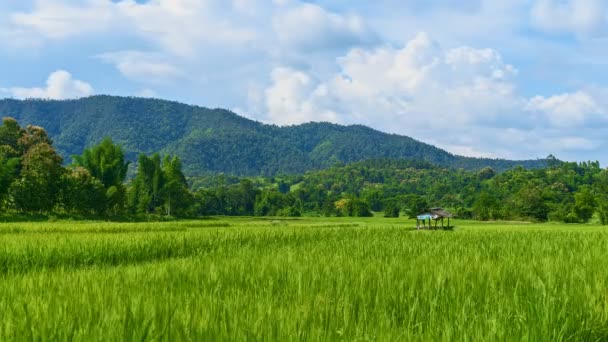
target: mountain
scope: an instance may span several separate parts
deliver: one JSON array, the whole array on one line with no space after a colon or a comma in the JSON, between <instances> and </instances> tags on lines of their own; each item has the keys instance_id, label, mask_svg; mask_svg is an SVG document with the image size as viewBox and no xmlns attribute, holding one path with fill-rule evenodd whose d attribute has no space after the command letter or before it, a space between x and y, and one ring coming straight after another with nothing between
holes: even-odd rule
<instances>
[{"instance_id":1,"label":"mountain","mask_svg":"<svg viewBox=\"0 0 608 342\"><path fill-rule=\"evenodd\" d=\"M538 168L546 165L546 160L513 161L497 159L472 158L453 155L436 147L415 140L409 137L383 133L361 125L345 126L327 123L313 123L284 127L264 124L241 117L227 110L199 107L164 100L109 96L94 96L76 100L0 100L0 115L14 117L23 125L33 124L44 127L53 139L58 150L64 157L82 153L83 149L99 142L106 136L123 145L130 160L135 160L139 153L151 154L155 152L176 154L182 159L187 175L196 175L221 172L229 174L248 176L303 173L309 170L322 169L340 163L347 163L376 158L390 158L427 161L442 166L472 170L488 167L501 171L520 165L526 168Z\"/></svg>"}]
</instances>

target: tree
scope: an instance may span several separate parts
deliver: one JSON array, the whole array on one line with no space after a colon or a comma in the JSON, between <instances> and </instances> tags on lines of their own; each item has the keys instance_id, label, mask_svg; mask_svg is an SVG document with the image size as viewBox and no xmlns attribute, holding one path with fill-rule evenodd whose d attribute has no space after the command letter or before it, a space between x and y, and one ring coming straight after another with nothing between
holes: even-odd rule
<instances>
[{"instance_id":1,"label":"tree","mask_svg":"<svg viewBox=\"0 0 608 342\"><path fill-rule=\"evenodd\" d=\"M357 217L369 217L373 216L368 203L359 199L355 198L349 199L342 199L335 202L335 207L338 212L342 216Z\"/></svg>"},{"instance_id":2,"label":"tree","mask_svg":"<svg viewBox=\"0 0 608 342\"><path fill-rule=\"evenodd\" d=\"M490 167L485 167L477 173L478 179L482 181L485 180L491 179L492 178L496 175L496 171Z\"/></svg>"},{"instance_id":3,"label":"tree","mask_svg":"<svg viewBox=\"0 0 608 342\"><path fill-rule=\"evenodd\" d=\"M129 162L125 161L124 152L122 147L113 143L109 137L103 140L100 144L89 149L85 149L82 155L73 157L74 165L83 167L89 170L90 174L102 182L106 192L107 207L112 213L116 214L122 211L125 203L125 188L123 184L127 173Z\"/></svg>"},{"instance_id":4,"label":"tree","mask_svg":"<svg viewBox=\"0 0 608 342\"><path fill-rule=\"evenodd\" d=\"M549 208L545 200L542 196L542 188L530 185L519 190L515 196L514 201L516 212L523 218L529 218L540 221L546 221L548 218Z\"/></svg>"},{"instance_id":5,"label":"tree","mask_svg":"<svg viewBox=\"0 0 608 342\"><path fill-rule=\"evenodd\" d=\"M291 187L288 183L283 180L280 180L278 183L278 191L283 194L285 194L289 192Z\"/></svg>"},{"instance_id":6,"label":"tree","mask_svg":"<svg viewBox=\"0 0 608 342\"><path fill-rule=\"evenodd\" d=\"M491 219L497 219L499 215L498 212L500 207L497 199L490 193L486 191L482 191L476 199L473 205L472 210L477 219L485 221Z\"/></svg>"},{"instance_id":7,"label":"tree","mask_svg":"<svg viewBox=\"0 0 608 342\"><path fill-rule=\"evenodd\" d=\"M608 170L603 170L596 176L595 183L596 201L597 207L597 211L602 225L608 224Z\"/></svg>"},{"instance_id":8,"label":"tree","mask_svg":"<svg viewBox=\"0 0 608 342\"><path fill-rule=\"evenodd\" d=\"M399 217L400 213L400 209L396 202L394 201L388 201L384 206L384 217L389 218L395 218Z\"/></svg>"},{"instance_id":9,"label":"tree","mask_svg":"<svg viewBox=\"0 0 608 342\"><path fill-rule=\"evenodd\" d=\"M102 182L93 177L88 170L82 167L68 168L62 178L61 202L65 210L69 213L85 214L83 215L94 214L99 215L105 213L107 203L106 192Z\"/></svg>"},{"instance_id":10,"label":"tree","mask_svg":"<svg viewBox=\"0 0 608 342\"><path fill-rule=\"evenodd\" d=\"M367 189L362 192L361 197L361 198L367 202L373 211L381 211L383 208L383 192L378 189Z\"/></svg>"},{"instance_id":11,"label":"tree","mask_svg":"<svg viewBox=\"0 0 608 342\"><path fill-rule=\"evenodd\" d=\"M189 191L186 179L182 172L182 165L179 158L166 156L161 165L161 158L159 154L155 154L151 157L141 154L138 159L138 172L129 190L128 202L132 212L143 214L155 212L164 212L168 215L175 215L180 216L189 213L194 200L194 198Z\"/></svg>"},{"instance_id":12,"label":"tree","mask_svg":"<svg viewBox=\"0 0 608 342\"><path fill-rule=\"evenodd\" d=\"M21 163L22 167L20 178L12 184L10 191L12 197L15 205L18 210L29 212L49 212L57 202L58 197L61 186L61 177L63 172L62 163L62 159L50 145L43 142L30 147L24 156Z\"/></svg>"},{"instance_id":13,"label":"tree","mask_svg":"<svg viewBox=\"0 0 608 342\"><path fill-rule=\"evenodd\" d=\"M28 151L32 147L36 145L42 144L46 144L52 146L53 143L48 134L44 128L38 126L28 125L26 129L21 131L23 132L17 141L17 148L19 152L24 153Z\"/></svg>"},{"instance_id":14,"label":"tree","mask_svg":"<svg viewBox=\"0 0 608 342\"><path fill-rule=\"evenodd\" d=\"M18 142L21 137L25 132L19 125L17 121L13 118L4 117L0 130L0 155L4 156L5 158L18 157L22 154L19 150Z\"/></svg>"},{"instance_id":15,"label":"tree","mask_svg":"<svg viewBox=\"0 0 608 342\"><path fill-rule=\"evenodd\" d=\"M167 215L171 216L172 215L181 216L189 213L194 199L192 195L189 191L186 179L182 172L182 165L181 160L177 157L170 158L169 156L165 156L162 173L164 181L161 191L162 196Z\"/></svg>"},{"instance_id":16,"label":"tree","mask_svg":"<svg viewBox=\"0 0 608 342\"><path fill-rule=\"evenodd\" d=\"M161 193L165 181L161 164L161 159L159 154L155 154L151 157L147 157L144 153L138 157L138 167L136 176L129 191L128 204L132 211L141 214L151 213L162 204Z\"/></svg>"},{"instance_id":17,"label":"tree","mask_svg":"<svg viewBox=\"0 0 608 342\"><path fill-rule=\"evenodd\" d=\"M574 211L581 222L588 223L592 217L595 210L595 198L589 186L582 186L580 190L574 195L575 199Z\"/></svg>"},{"instance_id":18,"label":"tree","mask_svg":"<svg viewBox=\"0 0 608 342\"><path fill-rule=\"evenodd\" d=\"M405 197L405 211L409 218L414 218L418 215L424 212L429 210L429 206L428 201L424 197L417 195L409 195Z\"/></svg>"}]
</instances>

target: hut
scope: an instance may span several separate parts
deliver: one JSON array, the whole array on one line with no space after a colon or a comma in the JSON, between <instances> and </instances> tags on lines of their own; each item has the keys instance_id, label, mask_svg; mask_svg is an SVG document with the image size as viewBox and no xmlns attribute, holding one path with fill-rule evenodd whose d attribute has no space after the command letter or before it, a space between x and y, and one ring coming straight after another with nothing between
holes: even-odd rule
<instances>
[{"instance_id":1,"label":"hut","mask_svg":"<svg viewBox=\"0 0 608 342\"><path fill-rule=\"evenodd\" d=\"M435 221L435 225L434 228L437 228L438 222L441 221L441 228L446 228L444 225L444 219L447 218L447 228L450 228L450 220L453 216L452 214L442 208L436 207L437 208L432 208L426 213L421 214L417 216L417 229L427 228L426 223L428 219L428 228L433 228L431 219ZM420 226L422 222L422 227Z\"/></svg>"}]
</instances>

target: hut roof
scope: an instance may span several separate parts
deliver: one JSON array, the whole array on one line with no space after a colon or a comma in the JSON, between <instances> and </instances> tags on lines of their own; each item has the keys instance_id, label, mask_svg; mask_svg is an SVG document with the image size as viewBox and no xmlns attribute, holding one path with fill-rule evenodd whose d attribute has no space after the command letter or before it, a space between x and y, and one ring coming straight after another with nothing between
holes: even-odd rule
<instances>
[{"instance_id":1,"label":"hut roof","mask_svg":"<svg viewBox=\"0 0 608 342\"><path fill-rule=\"evenodd\" d=\"M431 208L430 211L433 215L436 215L440 217L447 218L451 218L454 216L449 212L447 211L442 208L437 207L435 208Z\"/></svg>"}]
</instances>

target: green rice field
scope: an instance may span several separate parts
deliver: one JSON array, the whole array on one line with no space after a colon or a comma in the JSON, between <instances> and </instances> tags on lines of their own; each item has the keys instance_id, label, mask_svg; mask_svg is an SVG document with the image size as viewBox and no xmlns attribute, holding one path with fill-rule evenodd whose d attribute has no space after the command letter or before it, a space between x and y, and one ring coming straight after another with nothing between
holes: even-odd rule
<instances>
[{"instance_id":1,"label":"green rice field","mask_svg":"<svg viewBox=\"0 0 608 342\"><path fill-rule=\"evenodd\" d=\"M333 218L288 219L220 218L207 220L149 223L63 222L0 223L0 340L155 341L300 341L402 341L503 340L526 341L599 341L608 339L608 230L602 226L512 223L482 223L457 221L454 231L416 231L414 220L377 218L361 219Z\"/></svg>"}]
</instances>

